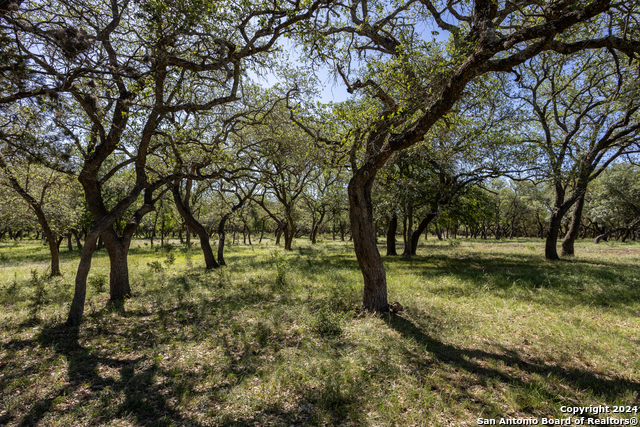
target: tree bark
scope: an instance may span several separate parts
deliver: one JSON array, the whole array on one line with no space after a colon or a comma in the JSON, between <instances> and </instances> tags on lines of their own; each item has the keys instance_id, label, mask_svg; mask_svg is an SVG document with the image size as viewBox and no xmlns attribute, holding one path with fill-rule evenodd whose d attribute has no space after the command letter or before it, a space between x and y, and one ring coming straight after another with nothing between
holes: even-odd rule
<instances>
[{"instance_id":1,"label":"tree bark","mask_svg":"<svg viewBox=\"0 0 640 427\"><path fill-rule=\"evenodd\" d=\"M280 244L280 240L282 235L283 229L281 225L278 225L278 226L275 233L275 245L279 245Z\"/></svg>"},{"instance_id":2,"label":"tree bark","mask_svg":"<svg viewBox=\"0 0 640 427\"><path fill-rule=\"evenodd\" d=\"M128 262L127 258L129 246L128 242L123 242L117 235L115 230L111 229L103 233L103 239L109 256L110 266L110 300L114 303L122 301L131 296L131 291L129 279Z\"/></svg>"},{"instance_id":3,"label":"tree bark","mask_svg":"<svg viewBox=\"0 0 640 427\"><path fill-rule=\"evenodd\" d=\"M218 261L219 265L223 266L227 264L224 259L224 248L226 236L225 225L227 218L228 220L228 215L224 215L221 219L218 225L218 230L217 228L218 236L218 247L217 251Z\"/></svg>"},{"instance_id":4,"label":"tree bark","mask_svg":"<svg viewBox=\"0 0 640 427\"><path fill-rule=\"evenodd\" d=\"M78 231L79 230L73 229L71 231L76 241L77 248L80 250L84 249L83 248Z\"/></svg>"},{"instance_id":5,"label":"tree bark","mask_svg":"<svg viewBox=\"0 0 640 427\"><path fill-rule=\"evenodd\" d=\"M398 221L397 218L397 214L394 213L389 223L389 226L387 234L387 249L386 256L397 256L396 243L396 237Z\"/></svg>"},{"instance_id":6,"label":"tree bark","mask_svg":"<svg viewBox=\"0 0 640 427\"><path fill-rule=\"evenodd\" d=\"M411 248L411 244L413 229L413 205L409 204L407 212L407 227L404 234L405 238L404 239L404 248L402 256L406 259L410 259L412 254Z\"/></svg>"},{"instance_id":7,"label":"tree bark","mask_svg":"<svg viewBox=\"0 0 640 427\"><path fill-rule=\"evenodd\" d=\"M285 224L283 232L285 241L285 245L283 249L291 251L292 249L292 243L296 232L296 228L295 225L287 224Z\"/></svg>"},{"instance_id":8,"label":"tree bark","mask_svg":"<svg viewBox=\"0 0 640 427\"><path fill-rule=\"evenodd\" d=\"M550 217L545 245L545 258L549 260L555 260L559 259L556 246L558 237L560 230L561 223L564 213L561 213L557 210L555 208Z\"/></svg>"},{"instance_id":9,"label":"tree bark","mask_svg":"<svg viewBox=\"0 0 640 427\"><path fill-rule=\"evenodd\" d=\"M86 285L88 274L90 270L92 261L92 257L96 247L97 241L99 235L97 231L92 231L87 234L75 280L75 286L74 295L66 323L69 326L79 326L81 322L84 310L86 295Z\"/></svg>"},{"instance_id":10,"label":"tree bark","mask_svg":"<svg viewBox=\"0 0 640 427\"><path fill-rule=\"evenodd\" d=\"M317 243L317 236L320 226L323 222L325 215L325 211L323 211L318 221L314 224L311 235L311 241L312 245Z\"/></svg>"},{"instance_id":11,"label":"tree bark","mask_svg":"<svg viewBox=\"0 0 640 427\"><path fill-rule=\"evenodd\" d=\"M209 236L204 227L192 214L187 204L183 202L179 190L179 186L172 187L173 196L176 207L179 213L185 222L187 229L187 236L188 242L190 242L189 229L193 229L199 237L201 246L204 256L206 269L212 269L220 267L216 261L210 244Z\"/></svg>"},{"instance_id":12,"label":"tree bark","mask_svg":"<svg viewBox=\"0 0 640 427\"><path fill-rule=\"evenodd\" d=\"M373 212L371 192L375 177L375 172L366 178L360 173L356 173L349 183L348 187L351 227L355 252L364 280L363 306L366 311L388 312L386 273L375 241Z\"/></svg>"},{"instance_id":13,"label":"tree bark","mask_svg":"<svg viewBox=\"0 0 640 427\"><path fill-rule=\"evenodd\" d=\"M265 225L265 219L262 220L261 234L260 232L259 244L261 243L264 235Z\"/></svg>"},{"instance_id":14,"label":"tree bark","mask_svg":"<svg viewBox=\"0 0 640 427\"><path fill-rule=\"evenodd\" d=\"M430 213L421 221L416 230L412 233L411 238L411 254L416 255L418 245L420 236L427 228L433 219L438 215L434 213ZM425 238L426 240L426 233Z\"/></svg>"},{"instance_id":15,"label":"tree bark","mask_svg":"<svg viewBox=\"0 0 640 427\"><path fill-rule=\"evenodd\" d=\"M561 227L561 223L564 216L568 211L579 199L586 191L588 180L581 178L569 198L565 199L565 189L559 184L555 184L555 199L554 206L552 210L549 225L545 246L545 258L551 260L555 260L559 259L556 248L558 237Z\"/></svg>"},{"instance_id":16,"label":"tree bark","mask_svg":"<svg viewBox=\"0 0 640 427\"><path fill-rule=\"evenodd\" d=\"M582 214L586 192L584 192L578 199L574 207L571 223L568 231L563 240L562 245L562 256L574 256L574 243L577 238L579 233Z\"/></svg>"},{"instance_id":17,"label":"tree bark","mask_svg":"<svg viewBox=\"0 0 640 427\"><path fill-rule=\"evenodd\" d=\"M110 262L110 303L119 304L131 295L128 270L128 252L130 248L131 240L144 215L152 211L153 207L151 200L150 193L145 195L145 204L138 208L129 222L125 226L121 236L118 235L113 227L113 222L109 225L104 226L105 230L101 233L101 237L109 254Z\"/></svg>"}]
</instances>

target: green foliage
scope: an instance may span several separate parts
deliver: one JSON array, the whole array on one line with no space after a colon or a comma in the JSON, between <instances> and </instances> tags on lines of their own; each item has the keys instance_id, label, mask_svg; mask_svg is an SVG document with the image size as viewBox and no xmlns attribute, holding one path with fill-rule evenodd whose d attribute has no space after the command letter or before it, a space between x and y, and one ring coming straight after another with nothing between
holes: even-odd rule
<instances>
[{"instance_id":1,"label":"green foliage","mask_svg":"<svg viewBox=\"0 0 640 427\"><path fill-rule=\"evenodd\" d=\"M342 332L342 328L341 323L343 319L341 313L334 312L329 307L323 306L314 315L312 325L315 331L321 336L339 336Z\"/></svg>"},{"instance_id":2,"label":"green foliage","mask_svg":"<svg viewBox=\"0 0 640 427\"><path fill-rule=\"evenodd\" d=\"M162 264L159 261L155 260L147 263L147 265L152 272L158 273L162 271L164 269Z\"/></svg>"},{"instance_id":3,"label":"green foliage","mask_svg":"<svg viewBox=\"0 0 640 427\"><path fill-rule=\"evenodd\" d=\"M29 281L29 285L32 289L32 293L31 300L29 305L30 309L30 314L31 318L35 319L40 311L47 302L47 298L46 279L45 275L39 275L36 269L31 269L31 276Z\"/></svg>"},{"instance_id":4,"label":"green foliage","mask_svg":"<svg viewBox=\"0 0 640 427\"><path fill-rule=\"evenodd\" d=\"M175 260L176 260L176 256L174 253L170 252L166 255L164 262L167 267L169 267L174 264Z\"/></svg>"},{"instance_id":5,"label":"green foliage","mask_svg":"<svg viewBox=\"0 0 640 427\"><path fill-rule=\"evenodd\" d=\"M277 289L281 289L287 285L287 276L289 272L290 268L290 263L285 255L278 251L273 251L271 254L272 260L272 264L275 268L276 273L274 283L274 287Z\"/></svg>"},{"instance_id":6,"label":"green foliage","mask_svg":"<svg viewBox=\"0 0 640 427\"><path fill-rule=\"evenodd\" d=\"M99 294L104 292L107 284L107 275L99 273L88 277L88 282L89 286L93 288L95 292Z\"/></svg>"}]
</instances>

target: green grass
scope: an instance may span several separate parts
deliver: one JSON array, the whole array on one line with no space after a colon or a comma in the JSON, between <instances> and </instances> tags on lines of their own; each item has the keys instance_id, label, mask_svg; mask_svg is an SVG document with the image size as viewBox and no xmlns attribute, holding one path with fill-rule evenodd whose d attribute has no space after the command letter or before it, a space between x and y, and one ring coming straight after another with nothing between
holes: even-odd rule
<instances>
[{"instance_id":1,"label":"green grass","mask_svg":"<svg viewBox=\"0 0 640 427\"><path fill-rule=\"evenodd\" d=\"M290 254L272 245L230 246L226 255L227 267L205 273L198 248L157 251L137 241L128 260L134 297L127 301L125 313L108 310L108 259L104 250L96 253L89 280L85 322L78 331L62 327L71 298L79 252L61 252L62 278L43 279L48 263L48 249L39 243L0 244L0 426L80 426L146 425L151 426L302 426L325 425L378 426L450 426L477 425L477 418L524 417L566 417L559 407L640 403L640 359L636 356L640 337L640 243L577 243L575 259L550 262L544 260L542 240L475 241L462 239L440 242L429 239L414 259L385 258L390 300L400 301L406 310L398 315L376 316L360 312L361 276L349 242L326 242L312 247L307 241L297 240Z\"/></svg>"}]
</instances>

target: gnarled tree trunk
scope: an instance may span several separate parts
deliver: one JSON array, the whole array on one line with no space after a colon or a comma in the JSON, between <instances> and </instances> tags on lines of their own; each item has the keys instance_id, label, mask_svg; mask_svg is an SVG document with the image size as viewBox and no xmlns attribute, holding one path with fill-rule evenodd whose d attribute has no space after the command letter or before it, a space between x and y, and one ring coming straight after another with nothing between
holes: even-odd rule
<instances>
[{"instance_id":1,"label":"gnarled tree trunk","mask_svg":"<svg viewBox=\"0 0 640 427\"><path fill-rule=\"evenodd\" d=\"M348 187L351 227L355 252L364 280L363 308L370 311L388 312L386 273L375 241L375 235L371 192L375 177L375 173L367 179L361 174L356 174L350 181Z\"/></svg>"},{"instance_id":2,"label":"gnarled tree trunk","mask_svg":"<svg viewBox=\"0 0 640 427\"><path fill-rule=\"evenodd\" d=\"M578 236L579 232L583 209L585 196L586 192L585 191L578 199L574 207L571 223L568 231L563 240L562 245L562 256L574 256L574 243Z\"/></svg>"}]
</instances>

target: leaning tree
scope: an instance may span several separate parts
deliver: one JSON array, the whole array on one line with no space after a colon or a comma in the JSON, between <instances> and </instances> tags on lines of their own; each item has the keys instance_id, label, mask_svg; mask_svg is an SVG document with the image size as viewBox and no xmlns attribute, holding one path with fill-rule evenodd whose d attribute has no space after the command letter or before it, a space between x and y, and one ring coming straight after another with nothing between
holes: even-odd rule
<instances>
[{"instance_id":1,"label":"leaning tree","mask_svg":"<svg viewBox=\"0 0 640 427\"><path fill-rule=\"evenodd\" d=\"M622 52L633 59L640 50L638 39L637 7L605 0L578 2L561 0L544 2L525 0L510 2L484 0L439 2L428 0L410 0L390 5L386 2L355 0L334 6L330 12L304 27L305 57L332 66L350 91L377 101L376 107L361 111L363 118L344 137L353 148L352 177L349 184L350 217L356 256L364 278L363 306L368 310L388 311L386 274L376 244L372 200L372 188L378 172L395 153L421 142L436 124L452 110L471 82L486 74L513 72L514 68L545 52L571 54L579 51L606 48ZM428 34L435 29L448 32L450 36L445 46L434 40L428 42Z\"/></svg>"}]
</instances>

